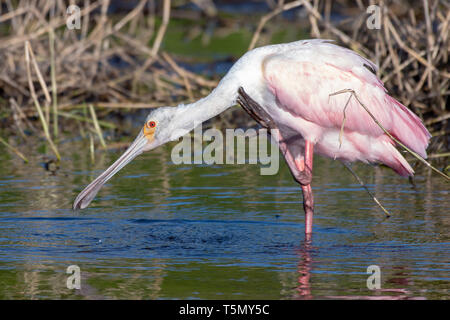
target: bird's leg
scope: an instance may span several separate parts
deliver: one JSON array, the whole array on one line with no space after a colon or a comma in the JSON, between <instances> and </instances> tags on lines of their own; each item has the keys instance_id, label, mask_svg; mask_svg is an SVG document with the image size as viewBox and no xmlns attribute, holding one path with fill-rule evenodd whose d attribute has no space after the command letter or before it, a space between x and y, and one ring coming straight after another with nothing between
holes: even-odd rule
<instances>
[{"instance_id":1,"label":"bird's leg","mask_svg":"<svg viewBox=\"0 0 450 320\"><path fill-rule=\"evenodd\" d=\"M303 206L305 213L305 231L306 239L310 240L312 232L314 205L313 195L311 186L313 165L313 143L305 139L305 145L304 156L301 158L294 158L287 147L288 141L284 140L278 130L272 132L272 135L278 135L274 137L278 140L280 149L282 152L295 181L301 185L303 197Z\"/></svg>"},{"instance_id":2,"label":"bird's leg","mask_svg":"<svg viewBox=\"0 0 450 320\"><path fill-rule=\"evenodd\" d=\"M267 129L270 134L277 140L281 151L296 182L298 182L301 186L303 194L303 205L305 213L305 235L310 236L312 232L313 212L314 204L313 199L313 195L311 187L312 175L313 153L313 144L309 141L305 141L305 151L304 158L298 159L294 159L288 147L290 140L294 140L298 137L292 137L289 139L284 139L279 130L276 124L269 114L255 101L250 97L249 97L241 86L238 91L239 93L238 102L249 115L258 123L263 127Z\"/></svg>"},{"instance_id":3,"label":"bird's leg","mask_svg":"<svg viewBox=\"0 0 450 320\"><path fill-rule=\"evenodd\" d=\"M305 213L305 234L311 234L312 230L314 207L314 202L311 184L313 165L313 145L310 141L306 140L305 143L305 150L304 159L299 159L296 163L297 167L299 171L305 173L309 178L299 182L301 185L303 196L303 205Z\"/></svg>"}]
</instances>

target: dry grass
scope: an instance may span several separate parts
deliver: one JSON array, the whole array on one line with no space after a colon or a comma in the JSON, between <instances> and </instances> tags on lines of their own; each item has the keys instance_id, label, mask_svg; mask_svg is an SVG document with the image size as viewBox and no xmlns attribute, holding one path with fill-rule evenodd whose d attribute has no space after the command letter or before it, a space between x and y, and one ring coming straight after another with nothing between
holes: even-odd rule
<instances>
[{"instance_id":1,"label":"dry grass","mask_svg":"<svg viewBox=\"0 0 450 320\"><path fill-rule=\"evenodd\" d=\"M51 145L55 142L54 153L58 154L56 144L61 130L84 123L90 126L86 138L102 134L102 128L115 127L104 120L106 115L124 108L133 109L149 108L197 99L216 85L218 81L208 79L183 69L169 53L160 51L171 16L171 0L156 1L140 0L134 9L121 16L108 14L109 0L75 1L81 8L81 30L73 31L66 27L67 2L39 0L33 2L7 0L1 7L0 22L5 29L0 37L0 59L2 66L0 73L0 106L7 109L7 123L13 134L23 138L25 129L45 137ZM450 113L446 107L448 103L450 72L448 67L450 10L448 2L436 0L422 0L411 6L408 0L380 1L382 17L380 30L369 30L366 26L368 1L297 0L270 2L274 9L260 19L249 47L268 44L264 35L274 19L284 11L302 7L305 12L312 37L334 39L367 57L380 65L379 75L392 95L421 116L434 136L431 147L432 159L448 158ZM204 0L206 16L215 16L214 6ZM330 16L333 11L352 18L336 21ZM158 16L162 22L157 28L154 20ZM31 121L39 114L41 124ZM35 53L26 62L25 57L30 53ZM225 124L234 120L223 117Z\"/></svg>"},{"instance_id":2,"label":"dry grass","mask_svg":"<svg viewBox=\"0 0 450 320\"><path fill-rule=\"evenodd\" d=\"M41 0L31 4L22 0L17 7L7 0L8 11L0 14L0 21L8 25L10 29L6 37L0 38L0 58L4 67L0 73L0 92L4 102L9 102L11 110L11 123L34 117L42 104L42 127L46 138L52 132L54 137L58 136L59 126L69 126L67 118L90 122L88 117L83 117L81 112L67 113L74 109L81 109L85 103L92 103L97 110L99 119L103 118L111 109L124 108L136 109L157 107L163 105L172 105L179 101L194 98L192 92L198 92L202 88L210 88L215 86L216 82L191 73L178 66L167 52L162 59L159 51L170 17L170 0L164 0L162 11L162 25L155 30L154 23L155 16L144 13L144 8L148 1L141 0L137 6L123 17L109 16L107 11L110 4L108 0L92 1L77 1L81 8L81 30L69 30L66 26L66 4L62 1L47 1ZM34 72L27 74L28 64L25 60L28 48L34 52L31 62ZM18 115L12 104L20 106L21 114ZM155 37L151 47L147 45Z\"/></svg>"}]
</instances>

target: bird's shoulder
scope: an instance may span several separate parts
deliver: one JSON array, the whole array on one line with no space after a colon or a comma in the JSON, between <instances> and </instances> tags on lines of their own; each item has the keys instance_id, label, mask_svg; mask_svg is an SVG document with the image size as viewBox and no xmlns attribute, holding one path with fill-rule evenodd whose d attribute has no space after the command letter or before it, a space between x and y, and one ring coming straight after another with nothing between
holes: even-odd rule
<instances>
[{"instance_id":1,"label":"bird's shoulder","mask_svg":"<svg viewBox=\"0 0 450 320\"><path fill-rule=\"evenodd\" d=\"M347 73L360 78L366 82L378 86L382 85L375 73L378 69L377 65L352 50L336 45L326 40L320 40L315 39L299 41L282 46L270 48L273 50L266 50L266 54L261 60L261 64L265 77L272 75L277 75L289 73L293 73L302 74L304 71L302 67L307 66L319 68L323 66L327 66L335 69L341 73ZM318 73L315 76L319 77L323 75Z\"/></svg>"},{"instance_id":2,"label":"bird's shoulder","mask_svg":"<svg viewBox=\"0 0 450 320\"><path fill-rule=\"evenodd\" d=\"M343 109L346 104L346 130L378 135L383 133L372 120L369 115L363 112L355 99L351 99L347 106L348 94L333 95L345 89L351 89L360 96L373 114L388 128L392 126L391 115L393 107L387 101L385 88L382 83L373 72L376 67L373 63L351 50L326 42L314 42L310 44L306 43L266 55L262 62L263 74L267 88L276 97L275 101L278 107L294 116L298 117L323 127L338 129L342 126L344 115Z\"/></svg>"}]
</instances>

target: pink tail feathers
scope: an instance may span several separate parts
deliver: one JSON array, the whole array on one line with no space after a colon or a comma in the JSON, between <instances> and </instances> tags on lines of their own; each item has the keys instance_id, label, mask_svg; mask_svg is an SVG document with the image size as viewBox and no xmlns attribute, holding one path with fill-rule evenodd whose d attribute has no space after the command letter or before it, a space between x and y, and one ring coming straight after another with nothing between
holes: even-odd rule
<instances>
[{"instance_id":1,"label":"pink tail feathers","mask_svg":"<svg viewBox=\"0 0 450 320\"><path fill-rule=\"evenodd\" d=\"M427 158L426 150L431 136L419 117L418 117L406 107L392 97L388 96L388 98L394 106L394 124L390 133L401 142L424 158Z\"/></svg>"},{"instance_id":2,"label":"pink tail feathers","mask_svg":"<svg viewBox=\"0 0 450 320\"><path fill-rule=\"evenodd\" d=\"M397 139L409 148L424 158L427 158L426 150L431 136L419 117L418 117L406 107L392 97L387 96L393 107L393 125L391 128L390 133ZM386 136L385 135L383 141L384 147L381 155L379 155L381 162L390 167L400 175L403 176L410 176L414 174L414 170L412 168L399 151L394 146L396 143Z\"/></svg>"},{"instance_id":3,"label":"pink tail feathers","mask_svg":"<svg viewBox=\"0 0 450 320\"><path fill-rule=\"evenodd\" d=\"M405 177L414 175L414 170L389 140L384 141L385 147L383 152L380 156L381 162L393 169L396 173Z\"/></svg>"}]
</instances>

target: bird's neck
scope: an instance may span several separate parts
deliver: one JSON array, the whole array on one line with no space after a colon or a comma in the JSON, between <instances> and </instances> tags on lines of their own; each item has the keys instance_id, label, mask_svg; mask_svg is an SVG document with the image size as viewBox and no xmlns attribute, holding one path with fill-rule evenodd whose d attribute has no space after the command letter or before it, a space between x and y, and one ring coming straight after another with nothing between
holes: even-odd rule
<instances>
[{"instance_id":1,"label":"bird's neck","mask_svg":"<svg viewBox=\"0 0 450 320\"><path fill-rule=\"evenodd\" d=\"M230 107L236 104L238 93L238 83L229 78L224 78L214 90L207 96L193 103L178 106L178 118L183 120L183 128L189 131L200 125L203 122L208 120L223 112Z\"/></svg>"}]
</instances>

